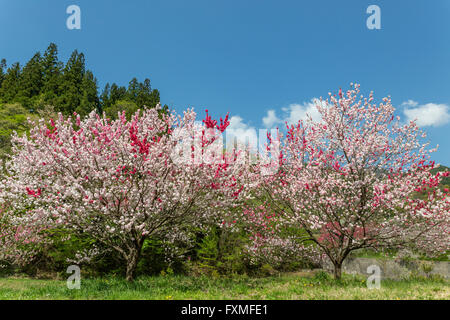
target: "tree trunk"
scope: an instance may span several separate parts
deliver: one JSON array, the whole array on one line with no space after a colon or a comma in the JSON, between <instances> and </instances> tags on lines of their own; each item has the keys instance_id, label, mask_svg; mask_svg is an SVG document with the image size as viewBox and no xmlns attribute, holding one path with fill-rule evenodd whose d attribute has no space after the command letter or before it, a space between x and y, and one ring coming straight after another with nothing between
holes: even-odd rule
<instances>
[{"instance_id":1,"label":"tree trunk","mask_svg":"<svg viewBox=\"0 0 450 320\"><path fill-rule=\"evenodd\" d=\"M342 270L342 262L338 263L334 263L334 278L339 280L340 278L341 280Z\"/></svg>"},{"instance_id":2,"label":"tree trunk","mask_svg":"<svg viewBox=\"0 0 450 320\"><path fill-rule=\"evenodd\" d=\"M140 256L140 249L137 248L131 252L130 253L127 260L126 276L126 280L129 282L133 281L135 277L135 274L137 266Z\"/></svg>"}]
</instances>

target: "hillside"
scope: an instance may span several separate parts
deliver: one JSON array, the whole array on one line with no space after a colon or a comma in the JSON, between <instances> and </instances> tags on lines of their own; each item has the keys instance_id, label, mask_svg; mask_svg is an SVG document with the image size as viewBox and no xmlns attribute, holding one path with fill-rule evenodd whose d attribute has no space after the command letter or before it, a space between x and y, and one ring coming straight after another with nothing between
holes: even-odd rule
<instances>
[{"instance_id":1,"label":"hillside","mask_svg":"<svg viewBox=\"0 0 450 320\"><path fill-rule=\"evenodd\" d=\"M83 53L74 50L66 63L59 60L57 44L51 43L43 54L36 52L30 60L22 67L19 62L8 65L5 59L0 60L0 158L10 150L10 134L16 130L19 134L28 130L27 118L54 117L59 111L67 116L72 116L74 112L83 116L94 110L100 113L105 112L109 118L116 118L118 110L126 110L127 114L131 114L143 106L153 107L160 103L160 92L156 89L152 89L149 78L140 83L135 77L129 82L128 87L107 83L100 95L98 91L97 79L92 71L86 69L86 59Z\"/></svg>"},{"instance_id":2,"label":"hillside","mask_svg":"<svg viewBox=\"0 0 450 320\"><path fill-rule=\"evenodd\" d=\"M446 171L450 171L450 168L442 165L439 168L433 169L430 171L434 174L436 174L438 172ZM441 185L446 186L450 186L450 176L446 177L444 177L441 182Z\"/></svg>"}]
</instances>

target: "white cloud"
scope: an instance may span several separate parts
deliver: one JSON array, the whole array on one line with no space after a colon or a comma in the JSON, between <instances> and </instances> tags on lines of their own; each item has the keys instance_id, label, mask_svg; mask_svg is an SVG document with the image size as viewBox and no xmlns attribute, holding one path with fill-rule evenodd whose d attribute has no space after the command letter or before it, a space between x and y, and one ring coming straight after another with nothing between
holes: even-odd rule
<instances>
[{"instance_id":1,"label":"white cloud","mask_svg":"<svg viewBox=\"0 0 450 320\"><path fill-rule=\"evenodd\" d=\"M317 122L321 120L321 116L316 107L316 103L320 103L317 98L313 98L310 102L308 102L301 104L292 104L287 107L282 109L287 115L287 116L284 120L288 122L288 124L296 124L300 120L307 120L309 115L312 119L312 120Z\"/></svg>"},{"instance_id":2,"label":"white cloud","mask_svg":"<svg viewBox=\"0 0 450 320\"><path fill-rule=\"evenodd\" d=\"M421 105L416 101L409 99L400 105L404 107L403 112L408 121L415 120L420 127L431 126L437 127L444 125L450 122L450 107L445 104L440 104L430 103ZM268 110L266 116L261 120L266 128L272 128L276 126L284 124L286 122L289 124L295 124L300 120L306 120L308 115L316 122L318 122L322 119L316 107L316 105L321 102L316 97L307 102L300 104L290 104L289 106L282 108L282 116L278 117L274 109Z\"/></svg>"},{"instance_id":3,"label":"white cloud","mask_svg":"<svg viewBox=\"0 0 450 320\"><path fill-rule=\"evenodd\" d=\"M406 117L408 121L415 120L418 126L423 127L428 126L432 126L436 127L444 125L450 122L450 109L448 105L444 104L439 104L431 103L420 105L416 102L411 100L409 100L401 105L406 107L403 112Z\"/></svg>"},{"instance_id":4,"label":"white cloud","mask_svg":"<svg viewBox=\"0 0 450 320\"><path fill-rule=\"evenodd\" d=\"M416 107L418 104L419 103L413 100L409 99L409 100L402 103L401 106L410 107Z\"/></svg>"},{"instance_id":5,"label":"white cloud","mask_svg":"<svg viewBox=\"0 0 450 320\"><path fill-rule=\"evenodd\" d=\"M261 120L266 128L272 128L276 125L283 124L286 122L289 124L296 124L300 120L307 120L308 116L311 116L312 120L318 122L322 119L316 107L316 103L320 103L317 98L313 98L308 102L301 104L291 104L287 107L282 108L283 113L283 117L279 119L276 114L275 110L268 110L266 116Z\"/></svg>"},{"instance_id":6,"label":"white cloud","mask_svg":"<svg viewBox=\"0 0 450 320\"><path fill-rule=\"evenodd\" d=\"M283 121L277 117L275 110L268 110L267 112L267 116L262 119L263 123L266 128L272 128L274 125L279 123Z\"/></svg>"},{"instance_id":7,"label":"white cloud","mask_svg":"<svg viewBox=\"0 0 450 320\"><path fill-rule=\"evenodd\" d=\"M238 143L246 144L248 143L252 146L257 146L257 133L255 128L243 122L243 119L239 116L232 116L230 119L230 124L225 132L226 136L227 145L231 147L234 143L235 138Z\"/></svg>"}]
</instances>

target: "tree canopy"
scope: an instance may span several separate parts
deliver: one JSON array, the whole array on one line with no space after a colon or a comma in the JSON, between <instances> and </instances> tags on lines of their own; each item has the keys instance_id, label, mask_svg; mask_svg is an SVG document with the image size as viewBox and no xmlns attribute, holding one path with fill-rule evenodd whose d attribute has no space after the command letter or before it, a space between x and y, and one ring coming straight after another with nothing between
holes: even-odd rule
<instances>
[{"instance_id":1,"label":"tree canopy","mask_svg":"<svg viewBox=\"0 0 450 320\"><path fill-rule=\"evenodd\" d=\"M58 49L56 43L51 43L43 54L37 52L23 66L18 62L8 65L5 59L0 60L0 122L2 126L0 133L0 155L9 150L9 137L13 130L27 131L27 118L44 112L50 107L55 113L60 112L67 117L75 112L81 116L86 116L93 110L100 114L104 112L111 118L116 118L119 111L125 110L127 115L132 114L143 107L154 108L160 101L160 92L156 89L152 89L149 78L140 83L135 77L129 82L128 87L107 83L103 91L99 94L97 79L92 71L86 68L86 56L77 50L73 51L67 62L60 61L58 57ZM163 110L167 110L167 106L163 106Z\"/></svg>"},{"instance_id":2,"label":"tree canopy","mask_svg":"<svg viewBox=\"0 0 450 320\"><path fill-rule=\"evenodd\" d=\"M136 105L135 109L145 107L155 107L160 101L160 94L158 90L151 87L150 79L146 78L142 83L135 77L129 82L128 87L120 86L115 83L107 83L100 95L98 91L98 82L93 72L87 69L85 55L77 50L73 51L66 63L59 60L57 45L51 42L42 56L40 52L35 53L31 59L22 66L17 61L9 66L4 58L0 62L0 103L19 103L31 113L44 109L46 105L54 106L56 111L70 116L74 111L83 116L94 110L100 113L110 108L118 109L117 103L125 101Z\"/></svg>"}]
</instances>

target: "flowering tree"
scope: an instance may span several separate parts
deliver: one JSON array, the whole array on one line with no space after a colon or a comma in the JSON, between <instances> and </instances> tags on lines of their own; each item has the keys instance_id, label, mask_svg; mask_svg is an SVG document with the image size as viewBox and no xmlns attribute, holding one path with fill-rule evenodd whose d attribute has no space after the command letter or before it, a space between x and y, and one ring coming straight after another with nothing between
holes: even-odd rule
<instances>
[{"instance_id":1,"label":"flowering tree","mask_svg":"<svg viewBox=\"0 0 450 320\"><path fill-rule=\"evenodd\" d=\"M40 220L37 214L34 220L29 220L29 223L25 224L18 224L16 219L10 216L10 209L4 204L0 206L0 260L15 265L25 265L28 261L32 260L37 253L44 247L50 243L50 239L46 238L43 234L48 227L44 220Z\"/></svg>"},{"instance_id":2,"label":"flowering tree","mask_svg":"<svg viewBox=\"0 0 450 320\"><path fill-rule=\"evenodd\" d=\"M316 250L314 246L308 246L299 241L297 232L298 228L294 232L290 232L288 224L284 223L283 217L275 213L270 207L270 203L266 202L260 205L248 206L244 207L243 214L241 218L246 228L246 230L250 235L250 243L246 247L246 251L250 257L250 261L258 264L267 263L273 266L281 267L290 261L300 261L309 266L320 265L324 258L322 254Z\"/></svg>"},{"instance_id":3,"label":"flowering tree","mask_svg":"<svg viewBox=\"0 0 450 320\"><path fill-rule=\"evenodd\" d=\"M240 181L242 167L230 164L226 154L211 147L229 124L228 117L218 123L208 115L200 131L195 120L196 114L191 110L187 110L182 117L175 114L164 112L158 107L136 112L128 122L123 112L114 122L93 112L84 119L60 118L47 124L42 120L32 128L29 136L13 136L13 153L7 164L7 173L0 184L0 201L10 204L12 219L16 225L32 225L44 223L48 228L59 227L89 235L105 247L116 251L127 262L126 275L127 280L133 279L144 241L148 237L157 235L169 240L182 236L186 226L198 225L207 220L215 206L231 205L243 190ZM207 157L209 161L198 161L199 156Z\"/></svg>"},{"instance_id":4,"label":"flowering tree","mask_svg":"<svg viewBox=\"0 0 450 320\"><path fill-rule=\"evenodd\" d=\"M276 219L277 227L270 230L275 233L256 235L258 246L262 247L280 235L279 230L297 230L295 237L297 242L314 243L319 253L326 254L333 264L335 277L340 279L342 263L351 251L363 248L399 248L413 245L430 253L438 253L450 249L450 222L448 190L440 190L438 186L441 178L450 174L443 171L434 175L429 171L437 166L431 161L427 145L420 143L420 138L425 138L425 134L421 132L415 122L401 124L398 117L394 117L394 109L389 98L384 98L382 103L374 104L372 92L369 97L359 99L359 85L354 85L345 94L340 90L337 96L329 94L329 99L323 100L316 106L321 116L321 122L307 121L288 126L286 135L269 136L268 151L278 155L277 170L273 175L261 176L259 197L269 203L264 214ZM426 193L425 200L412 196L416 192Z\"/></svg>"}]
</instances>

